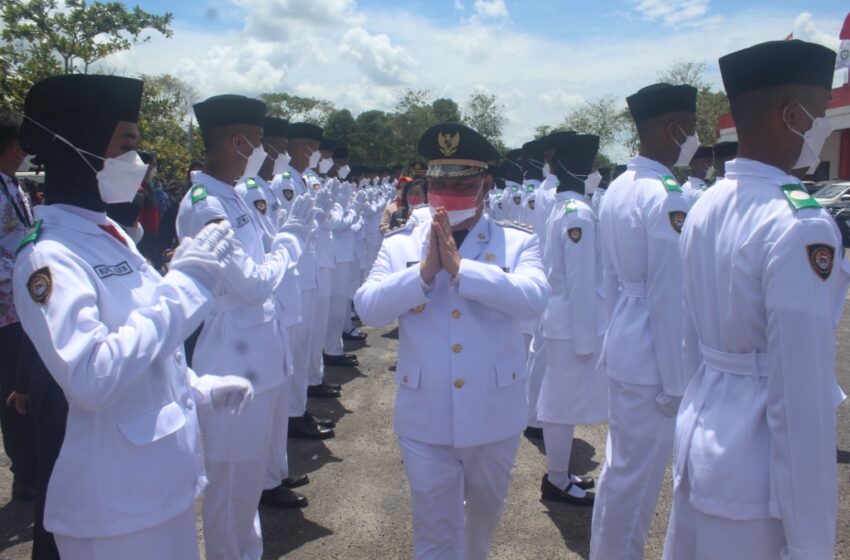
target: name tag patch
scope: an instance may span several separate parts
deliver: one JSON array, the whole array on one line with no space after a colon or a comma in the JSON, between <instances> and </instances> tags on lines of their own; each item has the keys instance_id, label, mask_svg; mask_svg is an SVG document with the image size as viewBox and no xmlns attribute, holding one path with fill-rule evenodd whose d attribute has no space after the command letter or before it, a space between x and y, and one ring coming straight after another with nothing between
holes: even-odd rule
<instances>
[{"instance_id":1,"label":"name tag patch","mask_svg":"<svg viewBox=\"0 0 850 560\"><path fill-rule=\"evenodd\" d=\"M238 228L243 226L249 223L249 219L247 215L242 215L236 218L236 227Z\"/></svg>"},{"instance_id":2,"label":"name tag patch","mask_svg":"<svg viewBox=\"0 0 850 560\"><path fill-rule=\"evenodd\" d=\"M103 279L112 276L129 275L134 271L126 261L120 263L115 265L97 265L93 267L99 278Z\"/></svg>"}]
</instances>

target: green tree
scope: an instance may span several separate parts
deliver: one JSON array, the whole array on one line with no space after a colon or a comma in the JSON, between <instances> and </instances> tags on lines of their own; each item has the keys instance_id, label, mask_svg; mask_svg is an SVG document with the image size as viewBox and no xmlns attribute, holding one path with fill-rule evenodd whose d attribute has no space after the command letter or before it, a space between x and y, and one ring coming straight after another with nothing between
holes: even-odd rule
<instances>
[{"instance_id":1,"label":"green tree","mask_svg":"<svg viewBox=\"0 0 850 560\"><path fill-rule=\"evenodd\" d=\"M497 95L479 91L472 94L468 100L463 113L463 122L480 133L498 148L502 148L502 132L506 121L505 108L498 100Z\"/></svg>"},{"instance_id":2,"label":"green tree","mask_svg":"<svg viewBox=\"0 0 850 560\"><path fill-rule=\"evenodd\" d=\"M352 135L351 160L357 163L372 166L380 166L396 160L399 155L398 131L395 126L395 120L393 116L383 111L373 110L361 113L356 119L356 129Z\"/></svg>"},{"instance_id":3,"label":"green tree","mask_svg":"<svg viewBox=\"0 0 850 560\"><path fill-rule=\"evenodd\" d=\"M416 157L418 141L422 134L429 128L439 122L433 111L433 104L430 99L431 95L428 90L407 89L403 92L392 116L395 135L387 138L390 143L384 151L390 155L384 164L398 163L405 164ZM446 106L442 102L440 106Z\"/></svg>"},{"instance_id":4,"label":"green tree","mask_svg":"<svg viewBox=\"0 0 850 560\"><path fill-rule=\"evenodd\" d=\"M189 127L189 108L197 96L192 88L174 76L166 74L157 76L139 76L145 81L139 120L140 140L140 147L154 153L157 157L159 176L164 182L183 181L190 161L203 158L203 147L197 127Z\"/></svg>"},{"instance_id":5,"label":"green tree","mask_svg":"<svg viewBox=\"0 0 850 560\"><path fill-rule=\"evenodd\" d=\"M150 37L142 34L147 30L155 30L170 38L172 32L169 26L173 16L169 13L158 15L147 12L137 6L130 10L121 2L87 2L83 0L66 0L60 4L57 0L4 0L0 9L1 28L0 33L0 84L3 90L3 103L8 107L20 109L26 92L34 82L49 76L64 73L89 73L93 64L112 54L129 49L137 44L148 41Z\"/></svg>"},{"instance_id":6,"label":"green tree","mask_svg":"<svg viewBox=\"0 0 850 560\"><path fill-rule=\"evenodd\" d=\"M304 97L282 92L263 93L260 97L267 105L266 112L268 116L283 118L287 119L291 122L308 122L324 127L334 107L332 103L324 100L308 97Z\"/></svg>"},{"instance_id":7,"label":"green tree","mask_svg":"<svg viewBox=\"0 0 850 560\"><path fill-rule=\"evenodd\" d=\"M563 122L558 128L565 130L573 130L580 134L592 134L600 137L600 152L605 153L615 147L616 144L628 136L628 123L625 119L625 114L621 108L617 99L613 96L603 96L594 100L586 101L568 113Z\"/></svg>"},{"instance_id":8,"label":"green tree","mask_svg":"<svg viewBox=\"0 0 850 560\"><path fill-rule=\"evenodd\" d=\"M440 98L435 100L431 105L431 109L434 117L435 123L456 123L461 122L461 118L459 106L454 100L447 98Z\"/></svg>"},{"instance_id":9,"label":"green tree","mask_svg":"<svg viewBox=\"0 0 850 560\"><path fill-rule=\"evenodd\" d=\"M352 137L356 129L356 121L348 109L335 110L330 113L324 128L324 135L339 142L341 145L350 146Z\"/></svg>"}]
</instances>

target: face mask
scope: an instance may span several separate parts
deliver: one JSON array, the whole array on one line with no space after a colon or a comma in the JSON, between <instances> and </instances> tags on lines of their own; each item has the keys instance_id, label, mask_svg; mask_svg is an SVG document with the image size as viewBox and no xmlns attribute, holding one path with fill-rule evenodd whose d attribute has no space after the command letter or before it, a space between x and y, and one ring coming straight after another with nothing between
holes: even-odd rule
<instances>
[{"instance_id":1,"label":"face mask","mask_svg":"<svg viewBox=\"0 0 850 560\"><path fill-rule=\"evenodd\" d=\"M311 154L309 159L308 166L311 169L316 169L321 158L321 153L317 150Z\"/></svg>"},{"instance_id":2,"label":"face mask","mask_svg":"<svg viewBox=\"0 0 850 560\"><path fill-rule=\"evenodd\" d=\"M602 180L602 176L598 171L594 171L594 172L587 176L584 182L585 186L585 195L589 196L593 194L597 189Z\"/></svg>"},{"instance_id":3,"label":"face mask","mask_svg":"<svg viewBox=\"0 0 850 560\"><path fill-rule=\"evenodd\" d=\"M700 145L698 134L695 132L693 135L687 136L684 143L680 144L676 142L680 148L680 152L678 158L674 164L674 167L684 167L689 165ZM684 130L678 125L677 126L683 134L685 134Z\"/></svg>"},{"instance_id":4,"label":"face mask","mask_svg":"<svg viewBox=\"0 0 850 560\"><path fill-rule=\"evenodd\" d=\"M96 173L100 197L104 203L109 204L131 202L135 196L147 172L148 168L134 149L114 158L105 158L77 148L73 143L32 119L24 116L29 120L46 131L52 134L54 138L66 144L76 151L87 165ZM97 172L86 157L86 155L102 160L104 162L102 170Z\"/></svg>"},{"instance_id":5,"label":"face mask","mask_svg":"<svg viewBox=\"0 0 850 560\"><path fill-rule=\"evenodd\" d=\"M278 153L275 159L272 174L275 175L282 174L287 168L291 160L291 158L287 152L278 152Z\"/></svg>"},{"instance_id":6,"label":"face mask","mask_svg":"<svg viewBox=\"0 0 850 560\"><path fill-rule=\"evenodd\" d=\"M380 181L378 177L375 177L373 180L373 184L374 186L378 186Z\"/></svg>"},{"instance_id":7,"label":"face mask","mask_svg":"<svg viewBox=\"0 0 850 560\"><path fill-rule=\"evenodd\" d=\"M364 179L366 178L359 180L358 186L361 188L364 188L368 186L368 179Z\"/></svg>"},{"instance_id":8,"label":"face mask","mask_svg":"<svg viewBox=\"0 0 850 560\"><path fill-rule=\"evenodd\" d=\"M808 168L806 173L810 174L814 172L820 162L820 154L827 139L833 130L832 126L825 117L814 118L802 104L800 106L809 118L812 119L812 125L810 129L803 134L793 129L786 122L786 126L795 134L803 138L803 144L800 155L793 169Z\"/></svg>"},{"instance_id":9,"label":"face mask","mask_svg":"<svg viewBox=\"0 0 850 560\"><path fill-rule=\"evenodd\" d=\"M705 175L705 179L709 179L713 177L715 173L715 169L713 165L710 165L706 170Z\"/></svg>"},{"instance_id":10,"label":"face mask","mask_svg":"<svg viewBox=\"0 0 850 560\"><path fill-rule=\"evenodd\" d=\"M455 226L475 216L481 203L477 194L472 196L466 195L460 195L450 192L429 192L429 206L433 217L437 208L443 207L447 212L450 225Z\"/></svg>"},{"instance_id":11,"label":"face mask","mask_svg":"<svg viewBox=\"0 0 850 560\"><path fill-rule=\"evenodd\" d=\"M546 162L543 166L542 171L543 176L546 177L550 174L551 169L549 164L547 163Z\"/></svg>"},{"instance_id":12,"label":"face mask","mask_svg":"<svg viewBox=\"0 0 850 560\"><path fill-rule=\"evenodd\" d=\"M323 175L327 173L331 169L333 165L333 160L329 158L322 158L318 164L318 172Z\"/></svg>"},{"instance_id":13,"label":"face mask","mask_svg":"<svg viewBox=\"0 0 850 560\"><path fill-rule=\"evenodd\" d=\"M246 165L242 177L256 177L267 156L266 152L261 145L254 147L252 151L247 157L237 149L237 153L246 159ZM243 138L250 144L250 142L243 134Z\"/></svg>"},{"instance_id":14,"label":"face mask","mask_svg":"<svg viewBox=\"0 0 850 560\"><path fill-rule=\"evenodd\" d=\"M138 244L144 236L144 230L140 223L135 225L125 228L125 231L135 244Z\"/></svg>"},{"instance_id":15,"label":"face mask","mask_svg":"<svg viewBox=\"0 0 850 560\"><path fill-rule=\"evenodd\" d=\"M32 165L32 161L34 157L33 155L26 155L21 164L16 171L21 172L25 172L29 171L29 170Z\"/></svg>"},{"instance_id":16,"label":"face mask","mask_svg":"<svg viewBox=\"0 0 850 560\"><path fill-rule=\"evenodd\" d=\"M346 179L348 176L350 172L350 167L347 165L342 166L338 171L338 177L342 180Z\"/></svg>"},{"instance_id":17,"label":"face mask","mask_svg":"<svg viewBox=\"0 0 850 560\"><path fill-rule=\"evenodd\" d=\"M409 195L407 198L408 206L412 207L420 205L423 201L423 197L421 196Z\"/></svg>"}]
</instances>

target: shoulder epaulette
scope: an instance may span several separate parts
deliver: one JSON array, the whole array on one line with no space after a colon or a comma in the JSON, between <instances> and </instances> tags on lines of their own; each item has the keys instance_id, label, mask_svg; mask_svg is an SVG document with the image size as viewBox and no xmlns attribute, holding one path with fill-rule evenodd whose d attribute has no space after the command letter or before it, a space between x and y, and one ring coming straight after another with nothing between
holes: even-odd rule
<instances>
[{"instance_id":1,"label":"shoulder epaulette","mask_svg":"<svg viewBox=\"0 0 850 560\"><path fill-rule=\"evenodd\" d=\"M578 211L578 207L575 201L576 200L571 199L566 202L565 207L565 212L568 213L576 212Z\"/></svg>"},{"instance_id":2,"label":"shoulder epaulette","mask_svg":"<svg viewBox=\"0 0 850 560\"><path fill-rule=\"evenodd\" d=\"M802 185L793 183L791 184L782 185L781 188L786 198L795 210L799 210L805 208L821 208L821 206L814 197L809 194Z\"/></svg>"},{"instance_id":3,"label":"shoulder epaulette","mask_svg":"<svg viewBox=\"0 0 850 560\"><path fill-rule=\"evenodd\" d=\"M682 189L677 180L672 176L668 175L664 175L660 177L660 178L665 188L668 192L682 192Z\"/></svg>"},{"instance_id":4,"label":"shoulder epaulette","mask_svg":"<svg viewBox=\"0 0 850 560\"><path fill-rule=\"evenodd\" d=\"M195 184L191 189L191 201L193 205L207 198L207 192L206 187L202 184Z\"/></svg>"},{"instance_id":5,"label":"shoulder epaulette","mask_svg":"<svg viewBox=\"0 0 850 560\"><path fill-rule=\"evenodd\" d=\"M285 179L291 179L291 173L287 171L284 171L281 175L282 178Z\"/></svg>"},{"instance_id":6,"label":"shoulder epaulette","mask_svg":"<svg viewBox=\"0 0 850 560\"><path fill-rule=\"evenodd\" d=\"M22 250L28 244L36 242L40 234L42 224L42 220L37 220L21 240L16 250L16 254Z\"/></svg>"},{"instance_id":7,"label":"shoulder epaulette","mask_svg":"<svg viewBox=\"0 0 850 560\"><path fill-rule=\"evenodd\" d=\"M246 188L249 189L258 189L259 185L254 178L248 178L246 181Z\"/></svg>"},{"instance_id":8,"label":"shoulder epaulette","mask_svg":"<svg viewBox=\"0 0 850 560\"><path fill-rule=\"evenodd\" d=\"M534 233L534 227L527 224L523 224L519 222L507 220L499 220L494 223L500 226L515 229L529 233Z\"/></svg>"}]
</instances>

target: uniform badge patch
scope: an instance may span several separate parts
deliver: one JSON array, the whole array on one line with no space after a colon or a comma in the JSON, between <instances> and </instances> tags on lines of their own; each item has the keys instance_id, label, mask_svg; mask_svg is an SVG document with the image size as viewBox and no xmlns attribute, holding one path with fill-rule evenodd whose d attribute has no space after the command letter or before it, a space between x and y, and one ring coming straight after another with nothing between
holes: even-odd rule
<instances>
[{"instance_id":1,"label":"uniform badge patch","mask_svg":"<svg viewBox=\"0 0 850 560\"><path fill-rule=\"evenodd\" d=\"M52 292L52 277L48 267L43 267L32 273L27 283L28 292L33 300L37 303L43 304L47 302Z\"/></svg>"},{"instance_id":2,"label":"uniform badge patch","mask_svg":"<svg viewBox=\"0 0 850 560\"><path fill-rule=\"evenodd\" d=\"M815 273L823 280L827 280L831 273L833 268L835 253L835 248L829 245L823 244L812 244L807 246L807 250L809 262Z\"/></svg>"},{"instance_id":3,"label":"uniform badge patch","mask_svg":"<svg viewBox=\"0 0 850 560\"><path fill-rule=\"evenodd\" d=\"M675 211L669 213L669 217L670 223L673 228L677 233L681 233L684 222L686 217L686 213L681 211Z\"/></svg>"},{"instance_id":4,"label":"uniform badge patch","mask_svg":"<svg viewBox=\"0 0 850 560\"><path fill-rule=\"evenodd\" d=\"M660 177L661 180L665 188L668 192L682 192L682 189L678 182L675 178L669 175L665 175Z\"/></svg>"},{"instance_id":5,"label":"uniform badge patch","mask_svg":"<svg viewBox=\"0 0 850 560\"><path fill-rule=\"evenodd\" d=\"M265 200L259 199L261 200L257 200L253 201L253 203L256 208L260 213L265 214L267 209L267 204Z\"/></svg>"},{"instance_id":6,"label":"uniform badge patch","mask_svg":"<svg viewBox=\"0 0 850 560\"><path fill-rule=\"evenodd\" d=\"M460 142L460 135L458 131L453 134L449 133L438 133L438 142L439 148L442 154L447 157L451 156L458 150Z\"/></svg>"},{"instance_id":7,"label":"uniform badge patch","mask_svg":"<svg viewBox=\"0 0 850 560\"><path fill-rule=\"evenodd\" d=\"M570 240L574 243L579 243L582 237L582 229L579 227L575 227L569 229L567 233Z\"/></svg>"},{"instance_id":8,"label":"uniform badge patch","mask_svg":"<svg viewBox=\"0 0 850 560\"><path fill-rule=\"evenodd\" d=\"M203 184L196 184L191 189L191 201L193 205L207 198L207 190Z\"/></svg>"},{"instance_id":9,"label":"uniform badge patch","mask_svg":"<svg viewBox=\"0 0 850 560\"><path fill-rule=\"evenodd\" d=\"M260 187L259 186L255 179L249 177L246 181L246 185L247 189L257 189Z\"/></svg>"},{"instance_id":10,"label":"uniform badge patch","mask_svg":"<svg viewBox=\"0 0 850 560\"><path fill-rule=\"evenodd\" d=\"M130 265L125 261L115 265L98 265L94 266L94 269L99 278L103 279L112 276L128 275L133 271Z\"/></svg>"},{"instance_id":11,"label":"uniform badge patch","mask_svg":"<svg viewBox=\"0 0 850 560\"><path fill-rule=\"evenodd\" d=\"M495 255L491 252L487 252L484 256L485 260L488 262L494 262L495 260Z\"/></svg>"},{"instance_id":12,"label":"uniform badge patch","mask_svg":"<svg viewBox=\"0 0 850 560\"><path fill-rule=\"evenodd\" d=\"M287 201L291 201L293 198L294 194L295 193L291 190L288 189L283 191L283 195L284 197Z\"/></svg>"}]
</instances>

